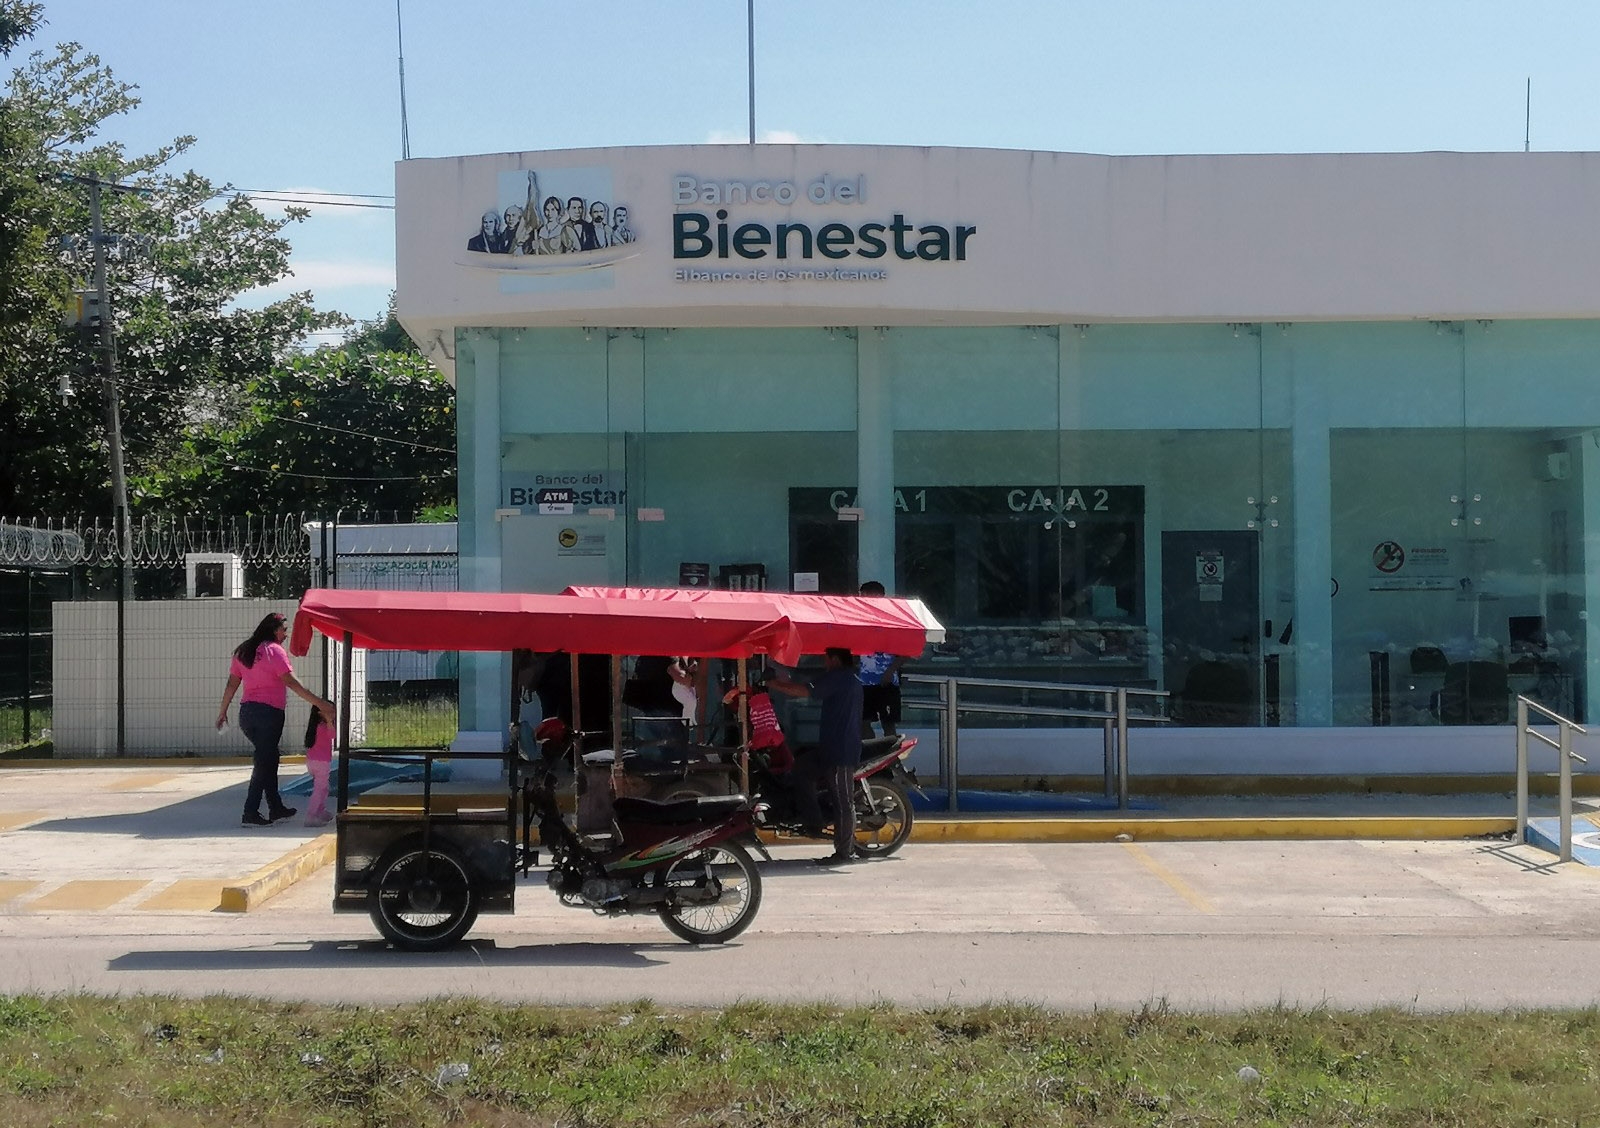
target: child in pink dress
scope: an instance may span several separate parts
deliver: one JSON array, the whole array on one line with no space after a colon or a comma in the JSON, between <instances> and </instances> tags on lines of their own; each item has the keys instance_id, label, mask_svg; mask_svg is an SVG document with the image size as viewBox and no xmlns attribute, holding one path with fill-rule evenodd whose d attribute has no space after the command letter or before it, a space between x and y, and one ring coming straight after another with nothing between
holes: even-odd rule
<instances>
[{"instance_id":1,"label":"child in pink dress","mask_svg":"<svg viewBox=\"0 0 1600 1128\"><path fill-rule=\"evenodd\" d=\"M307 769L313 780L313 788L304 825L315 827L327 825L332 819L327 809L333 740L333 726L327 722L320 710L312 708L305 735Z\"/></svg>"}]
</instances>

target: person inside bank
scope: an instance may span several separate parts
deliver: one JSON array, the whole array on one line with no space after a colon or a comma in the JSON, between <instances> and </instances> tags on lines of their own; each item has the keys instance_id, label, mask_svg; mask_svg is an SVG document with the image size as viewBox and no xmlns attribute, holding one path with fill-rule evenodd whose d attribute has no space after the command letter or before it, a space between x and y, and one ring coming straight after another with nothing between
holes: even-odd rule
<instances>
[{"instance_id":1,"label":"person inside bank","mask_svg":"<svg viewBox=\"0 0 1600 1128\"><path fill-rule=\"evenodd\" d=\"M1122 525L1112 525L1096 531L1087 547L1078 579L1069 580L1062 593L1061 615L1065 618L1118 619L1133 616L1136 606L1136 569L1131 548L1132 541L1128 529Z\"/></svg>"},{"instance_id":2,"label":"person inside bank","mask_svg":"<svg viewBox=\"0 0 1600 1128\"><path fill-rule=\"evenodd\" d=\"M880 726L883 736L892 736L897 734L901 711L900 672L904 661L903 657L883 652L861 655L858 667L858 676L863 688L863 738L871 739L874 735L873 724ZM870 579L859 587L860 594L869 597L883 597L887 594L883 583Z\"/></svg>"}]
</instances>

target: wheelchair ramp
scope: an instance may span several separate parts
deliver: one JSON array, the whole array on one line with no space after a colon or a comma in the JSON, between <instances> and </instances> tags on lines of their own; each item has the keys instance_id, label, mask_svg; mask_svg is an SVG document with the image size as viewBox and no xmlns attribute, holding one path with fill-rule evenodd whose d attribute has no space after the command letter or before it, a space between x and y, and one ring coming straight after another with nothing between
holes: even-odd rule
<instances>
[{"instance_id":1,"label":"wheelchair ramp","mask_svg":"<svg viewBox=\"0 0 1600 1128\"><path fill-rule=\"evenodd\" d=\"M1600 830L1591 816L1574 815L1573 823L1572 855L1574 861L1590 866L1600 866ZM1528 819L1526 841L1530 844L1560 855L1560 819L1556 817L1541 817Z\"/></svg>"}]
</instances>

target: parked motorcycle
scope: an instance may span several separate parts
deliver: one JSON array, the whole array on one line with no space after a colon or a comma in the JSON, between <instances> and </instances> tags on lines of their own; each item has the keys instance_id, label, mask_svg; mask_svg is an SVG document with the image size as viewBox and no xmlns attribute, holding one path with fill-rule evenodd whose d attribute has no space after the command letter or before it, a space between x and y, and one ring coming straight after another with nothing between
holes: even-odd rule
<instances>
[{"instance_id":1,"label":"parked motorcycle","mask_svg":"<svg viewBox=\"0 0 1600 1128\"><path fill-rule=\"evenodd\" d=\"M635 797L612 797L610 784L614 754L604 750L584 756L579 788L577 827L570 826L558 807L554 771L546 769L527 794L538 815L540 844L552 854L547 884L564 905L610 916L655 911L669 930L690 943L723 943L738 935L752 922L761 904L761 877L741 840L756 841L753 807L744 795L693 796L664 801Z\"/></svg>"},{"instance_id":2,"label":"parked motorcycle","mask_svg":"<svg viewBox=\"0 0 1600 1128\"><path fill-rule=\"evenodd\" d=\"M923 794L913 771L905 763L918 741L913 737L897 735L864 740L861 764L854 773L857 849L867 857L886 857L897 851L911 835L915 818L909 792ZM624 754L621 764L622 775L639 781L642 794L666 800L722 794L734 789L738 773L731 750L692 746ZM784 754L771 748L750 751L750 799L757 807L757 825L780 834L805 836L806 830ZM825 820L832 818L831 799L825 787L820 787L819 800ZM812 750L801 746L797 755L812 754Z\"/></svg>"}]
</instances>

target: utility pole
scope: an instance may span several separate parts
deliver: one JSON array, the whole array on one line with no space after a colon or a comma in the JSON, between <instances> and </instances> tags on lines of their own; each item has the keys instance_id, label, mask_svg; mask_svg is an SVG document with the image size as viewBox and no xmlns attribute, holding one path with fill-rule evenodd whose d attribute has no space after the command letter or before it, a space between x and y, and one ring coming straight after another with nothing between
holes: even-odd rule
<instances>
[{"instance_id":1,"label":"utility pole","mask_svg":"<svg viewBox=\"0 0 1600 1128\"><path fill-rule=\"evenodd\" d=\"M83 320L87 329L98 333L98 347L104 389L107 434L110 451L114 518L117 544L116 622L117 674L116 755L126 755L126 601L132 596L131 531L121 427L115 334L107 278L107 247L116 242L125 261L134 242L105 234L102 215L102 190L143 194L145 190L92 177L67 175L62 178L68 182L87 185L90 194L91 244L95 309L92 319L85 308Z\"/></svg>"},{"instance_id":2,"label":"utility pole","mask_svg":"<svg viewBox=\"0 0 1600 1128\"><path fill-rule=\"evenodd\" d=\"M106 272L105 239L102 222L101 195L102 182L97 179L83 178L90 190L91 234L93 257L93 284L97 294L99 335L102 360L111 466L114 516L119 544L120 569L119 584L126 586L128 580L128 556L131 545L125 466L121 432L120 399L117 381L117 358Z\"/></svg>"}]
</instances>

